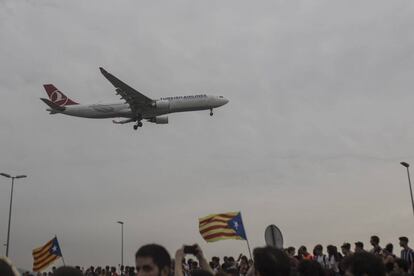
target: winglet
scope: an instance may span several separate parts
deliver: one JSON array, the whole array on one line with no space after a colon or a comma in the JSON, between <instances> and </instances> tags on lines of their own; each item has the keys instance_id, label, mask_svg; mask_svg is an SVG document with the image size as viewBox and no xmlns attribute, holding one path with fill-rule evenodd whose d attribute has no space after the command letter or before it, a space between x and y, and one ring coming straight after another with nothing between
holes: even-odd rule
<instances>
[{"instance_id":1,"label":"winglet","mask_svg":"<svg viewBox=\"0 0 414 276\"><path fill-rule=\"evenodd\" d=\"M99 67L100 70L103 75L107 74L108 73L103 67Z\"/></svg>"}]
</instances>

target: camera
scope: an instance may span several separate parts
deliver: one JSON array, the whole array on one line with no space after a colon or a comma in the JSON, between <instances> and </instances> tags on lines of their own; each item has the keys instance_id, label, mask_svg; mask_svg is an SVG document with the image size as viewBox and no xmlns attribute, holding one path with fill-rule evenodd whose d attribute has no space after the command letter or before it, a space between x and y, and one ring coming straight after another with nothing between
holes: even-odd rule
<instances>
[{"instance_id":1,"label":"camera","mask_svg":"<svg viewBox=\"0 0 414 276\"><path fill-rule=\"evenodd\" d=\"M185 254L189 254L196 255L198 251L197 248L197 246L195 245L190 246L186 245L185 245L183 249Z\"/></svg>"}]
</instances>

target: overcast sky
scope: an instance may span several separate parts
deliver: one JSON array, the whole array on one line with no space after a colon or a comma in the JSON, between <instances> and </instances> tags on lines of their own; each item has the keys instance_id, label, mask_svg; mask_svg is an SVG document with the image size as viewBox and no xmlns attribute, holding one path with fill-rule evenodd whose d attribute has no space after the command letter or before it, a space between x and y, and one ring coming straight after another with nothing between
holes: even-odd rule
<instances>
[{"instance_id":1,"label":"overcast sky","mask_svg":"<svg viewBox=\"0 0 414 276\"><path fill-rule=\"evenodd\" d=\"M399 161L414 162L414 92L414 3L410 1L238 1L53 1L22 1L2 0L0 4L0 171L12 174L27 174L29 178L15 181L10 249L10 256L19 267L32 268L31 250L57 235L67 264L76 265L115 265L120 263L121 229L116 220L125 220L125 263L132 265L134 252L145 243L156 242L166 246L172 255L183 244L199 243L209 257L248 253L243 241L225 241L209 244L203 241L198 231L198 218L216 212L242 211L246 231L252 247L264 245L264 228L275 223L282 231L286 246L306 244L311 250L316 243L339 245L360 240L368 245L369 235L380 235L382 245L389 241L397 245L399 235L406 235L414 241L414 224L406 172ZM210 117L208 111L172 114L168 125L145 124L139 131L133 131L132 125L113 125L110 119L96 120L48 114L39 98L46 96L41 84L52 83L79 103L102 103L119 101L112 86L98 71L99 65L151 98L202 93L225 96L231 101ZM11 180L0 178L0 245L6 242Z\"/></svg>"}]
</instances>

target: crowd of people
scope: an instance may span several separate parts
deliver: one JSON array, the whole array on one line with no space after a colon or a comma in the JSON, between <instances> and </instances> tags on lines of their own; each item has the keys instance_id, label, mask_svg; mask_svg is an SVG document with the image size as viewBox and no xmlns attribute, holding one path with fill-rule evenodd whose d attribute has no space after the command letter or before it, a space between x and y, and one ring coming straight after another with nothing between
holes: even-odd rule
<instances>
[{"instance_id":1,"label":"crowd of people","mask_svg":"<svg viewBox=\"0 0 414 276\"><path fill-rule=\"evenodd\" d=\"M379 236L372 236L370 240L371 247L365 250L363 242L355 242L352 249L350 243L344 243L339 249L333 245L327 245L325 254L323 245L318 244L313 249L311 254L305 246L298 247L297 253L295 247L288 247L283 250L268 246L255 248L253 252L253 260L241 254L236 258L226 256L222 260L218 257L212 257L209 262L204 255L202 250L198 245L184 246L176 251L174 260L163 246L155 244L147 244L138 249L135 256L136 267L95 267L86 268L65 266L53 268L51 272L32 274L26 272L22 275L55 276L197 276L279 276L338 276L342 275L349 276L403 276L414 275L414 251L408 246L408 237L399 237L399 244L402 249L399 255L394 254L393 244L388 244L381 248ZM18 276L18 272L7 259L0 259L0 276Z\"/></svg>"}]
</instances>

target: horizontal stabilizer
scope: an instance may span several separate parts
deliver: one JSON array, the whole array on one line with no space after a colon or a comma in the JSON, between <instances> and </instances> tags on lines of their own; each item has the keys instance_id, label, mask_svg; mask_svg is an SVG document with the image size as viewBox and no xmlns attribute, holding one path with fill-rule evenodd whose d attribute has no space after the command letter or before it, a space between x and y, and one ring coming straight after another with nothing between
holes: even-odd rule
<instances>
[{"instance_id":1,"label":"horizontal stabilizer","mask_svg":"<svg viewBox=\"0 0 414 276\"><path fill-rule=\"evenodd\" d=\"M49 111L54 111L61 112L65 110L65 107L61 106L60 106L49 100L44 98L41 98L42 101L49 106L52 110Z\"/></svg>"}]
</instances>

